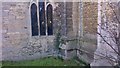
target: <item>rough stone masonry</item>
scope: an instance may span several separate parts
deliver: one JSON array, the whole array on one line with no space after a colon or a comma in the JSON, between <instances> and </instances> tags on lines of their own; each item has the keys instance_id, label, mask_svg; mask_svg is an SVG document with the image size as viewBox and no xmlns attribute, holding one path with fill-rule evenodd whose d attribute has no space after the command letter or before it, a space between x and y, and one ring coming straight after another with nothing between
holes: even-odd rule
<instances>
[{"instance_id":1,"label":"rough stone masonry","mask_svg":"<svg viewBox=\"0 0 120 68\"><path fill-rule=\"evenodd\" d=\"M38 0L33 0L26 2L16 2L13 0L12 1L14 2L2 2L2 7L0 7L2 12L2 17L1 15L2 20L2 24L1 22L0 25L2 25L2 37L1 36L2 40L2 60L14 60L12 61L21 60L33 59L37 58L49 56L54 56L58 54L55 47L56 40L56 36L59 31L61 35L61 37L66 37L69 39L74 39L78 38L79 31L80 27L80 17L79 13L82 12L78 9L80 9L79 2L54 2L51 0L50 0L48 4L51 4L53 8L53 23L52 21L53 27L53 35L48 35L42 36L40 35L36 36L32 36L32 31L31 26L32 28L31 21L31 15L30 10L31 12L31 6L34 2L35 5L36 3L37 9L39 8L38 4ZM84 13L83 14L84 32L84 36L86 36L88 38L92 39L91 35L92 36L95 37L96 40L96 35L97 17L97 3L93 3L87 2L89 3L84 3L83 9ZM73 47L78 44L74 42L70 42L69 45ZM38 17L37 18L39 22L40 21ZM72 52L73 56L75 55ZM92 9L92 10L90 9L91 7ZM38 10L36 11L40 12ZM94 29L96 30L91 30ZM47 7L47 4L46 5Z\"/></svg>"}]
</instances>

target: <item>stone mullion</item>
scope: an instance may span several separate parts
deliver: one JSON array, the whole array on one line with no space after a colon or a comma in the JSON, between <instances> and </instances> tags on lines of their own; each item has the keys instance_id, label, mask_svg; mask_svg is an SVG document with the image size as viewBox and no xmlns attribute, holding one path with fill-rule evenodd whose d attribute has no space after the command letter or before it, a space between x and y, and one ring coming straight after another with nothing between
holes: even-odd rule
<instances>
[{"instance_id":1,"label":"stone mullion","mask_svg":"<svg viewBox=\"0 0 120 68\"><path fill-rule=\"evenodd\" d=\"M45 18L46 30L46 36L48 36L48 34L47 31L48 33L47 27L48 29L47 25L48 27L47 22L47 16L46 12L47 8L47 4L45 3L48 1L45 0L44 5L45 5L44 10L45 8Z\"/></svg>"},{"instance_id":2,"label":"stone mullion","mask_svg":"<svg viewBox=\"0 0 120 68\"><path fill-rule=\"evenodd\" d=\"M39 14L39 1L37 0L37 16L38 20L37 18L38 22L38 34L40 37L40 25Z\"/></svg>"}]
</instances>

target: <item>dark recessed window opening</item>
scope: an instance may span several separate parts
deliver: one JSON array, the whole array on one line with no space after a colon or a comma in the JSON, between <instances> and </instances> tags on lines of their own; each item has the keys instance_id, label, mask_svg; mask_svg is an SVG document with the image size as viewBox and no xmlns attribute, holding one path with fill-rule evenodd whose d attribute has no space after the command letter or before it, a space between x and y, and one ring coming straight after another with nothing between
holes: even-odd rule
<instances>
[{"instance_id":1,"label":"dark recessed window opening","mask_svg":"<svg viewBox=\"0 0 120 68\"><path fill-rule=\"evenodd\" d=\"M53 9L51 4L50 3L47 7L47 14L46 12L47 16L47 29L48 35L53 35L53 22L52 15L52 11Z\"/></svg>"},{"instance_id":2,"label":"dark recessed window opening","mask_svg":"<svg viewBox=\"0 0 120 68\"><path fill-rule=\"evenodd\" d=\"M40 35L46 35L46 28L45 15L45 7L44 2L39 2L39 15L40 27Z\"/></svg>"},{"instance_id":3,"label":"dark recessed window opening","mask_svg":"<svg viewBox=\"0 0 120 68\"><path fill-rule=\"evenodd\" d=\"M37 36L39 32L38 31L38 27L37 14L37 8L36 4L33 3L31 6L31 19L32 31L32 36Z\"/></svg>"}]
</instances>

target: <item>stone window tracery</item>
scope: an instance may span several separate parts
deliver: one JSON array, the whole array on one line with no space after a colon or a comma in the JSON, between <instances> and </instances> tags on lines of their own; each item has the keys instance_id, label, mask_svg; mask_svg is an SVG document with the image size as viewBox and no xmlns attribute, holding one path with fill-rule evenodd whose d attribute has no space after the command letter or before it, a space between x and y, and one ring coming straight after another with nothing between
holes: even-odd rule
<instances>
[{"instance_id":1,"label":"stone window tracery","mask_svg":"<svg viewBox=\"0 0 120 68\"><path fill-rule=\"evenodd\" d=\"M53 9L51 4L43 2L38 2L38 7L34 2L31 6L31 24L32 32L32 36L38 36L41 35L39 36L53 35L53 17L52 19L53 13ZM38 13L37 11L38 8Z\"/></svg>"}]
</instances>

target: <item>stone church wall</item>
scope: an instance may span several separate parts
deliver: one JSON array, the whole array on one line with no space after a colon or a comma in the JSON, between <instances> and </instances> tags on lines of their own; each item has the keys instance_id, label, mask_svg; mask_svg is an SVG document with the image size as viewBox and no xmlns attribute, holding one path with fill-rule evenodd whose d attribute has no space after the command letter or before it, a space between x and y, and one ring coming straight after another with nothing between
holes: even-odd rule
<instances>
[{"instance_id":1,"label":"stone church wall","mask_svg":"<svg viewBox=\"0 0 120 68\"><path fill-rule=\"evenodd\" d=\"M80 43L79 48L80 49L82 50L81 54L79 51L78 57L79 55L80 59L82 59L88 63L91 63L93 61L94 57L94 51L95 53L97 46L96 48L97 42L97 15L98 11L97 4L99 3L95 2L84 2L83 5L83 35L82 40L81 38L79 45Z\"/></svg>"},{"instance_id":2,"label":"stone church wall","mask_svg":"<svg viewBox=\"0 0 120 68\"><path fill-rule=\"evenodd\" d=\"M31 33L31 26L30 11L30 7L31 3L29 2L3 2L2 5L2 42L2 59L5 60L21 60L32 59L36 58L49 56L54 55L52 56L57 55L57 51L55 51L56 36L59 31L63 38L63 36L66 36L70 41L71 39L73 40L77 38L79 29L80 18L79 14L80 12L79 8L79 3L65 2L67 3L61 2L55 2L51 3L53 6L53 35L51 36L32 36ZM87 32L91 33L89 34L94 34L94 32L90 31L92 28L96 28L94 27L87 27L90 26L95 26L97 16L93 14L90 14L89 16L89 12L92 13L97 13L96 6L97 8L96 4L89 4L88 2L88 5L90 5L90 8L85 7L83 10L83 22L85 26L84 28L85 32L84 34ZM71 48L76 47L75 45L77 45L77 42L75 41L71 42L71 40L69 43ZM94 9L93 11L89 11L91 7L93 9ZM92 24L88 23L91 22ZM96 18L95 19L95 20L92 19ZM85 6L87 5L86 3ZM90 18L91 17L93 18Z\"/></svg>"},{"instance_id":3,"label":"stone church wall","mask_svg":"<svg viewBox=\"0 0 120 68\"><path fill-rule=\"evenodd\" d=\"M73 35L71 31L73 30L72 25L72 2L65 3L67 4L65 6L63 2L54 3L53 16L53 29L54 35L52 36L31 36L31 29L30 8L30 2L3 2L2 5L2 24L2 57L3 60L16 60L29 59L48 56L49 55L54 55L55 51L54 52L55 46L54 46L56 38L55 37L58 32L59 32L58 30L60 29L60 32L62 36L69 35L69 37ZM66 17L66 21L65 20ZM61 11L62 10L64 11ZM66 13L66 16L65 15ZM67 23L64 23L65 22Z\"/></svg>"},{"instance_id":4,"label":"stone church wall","mask_svg":"<svg viewBox=\"0 0 120 68\"><path fill-rule=\"evenodd\" d=\"M27 11L28 7L27 5L29 4L25 3L21 3L17 2L19 3L13 2L3 2L2 5L2 21L3 19L2 24L2 43L3 41L2 48L2 55L3 59L13 59L19 55L19 53L18 53L22 45L23 46L27 44L27 40L29 39L27 39L29 35L29 30L28 32L29 27L28 26L29 24L27 23L27 19L26 15L27 17ZM9 58L10 57L12 58Z\"/></svg>"},{"instance_id":5,"label":"stone church wall","mask_svg":"<svg viewBox=\"0 0 120 68\"><path fill-rule=\"evenodd\" d=\"M53 49L54 49L53 44L54 46L54 36L46 37L48 36L38 37L40 36L36 37L38 36L35 37L31 36L31 27L29 10L30 4L29 2L3 2L2 5L3 6L2 9L2 38L2 59L5 60L15 60L28 59L32 59L33 55L35 59L35 57L40 57L45 56L49 54L49 52L51 52L50 55L51 54Z\"/></svg>"},{"instance_id":6,"label":"stone church wall","mask_svg":"<svg viewBox=\"0 0 120 68\"><path fill-rule=\"evenodd\" d=\"M94 55L94 60L91 64L91 66L93 66L93 68L94 68L94 66L110 66L114 68L113 66L119 65L118 63L119 57L118 59L119 54L118 56L119 50L118 52L119 48L118 50L119 47L117 43L115 43L119 41L115 39L119 39L119 35L118 37L119 33L119 2L112 2L108 0L108 3L107 1L102 3L100 0L98 6L99 7L98 10L98 34L99 32L98 36L97 41L98 39L97 48Z\"/></svg>"}]
</instances>

